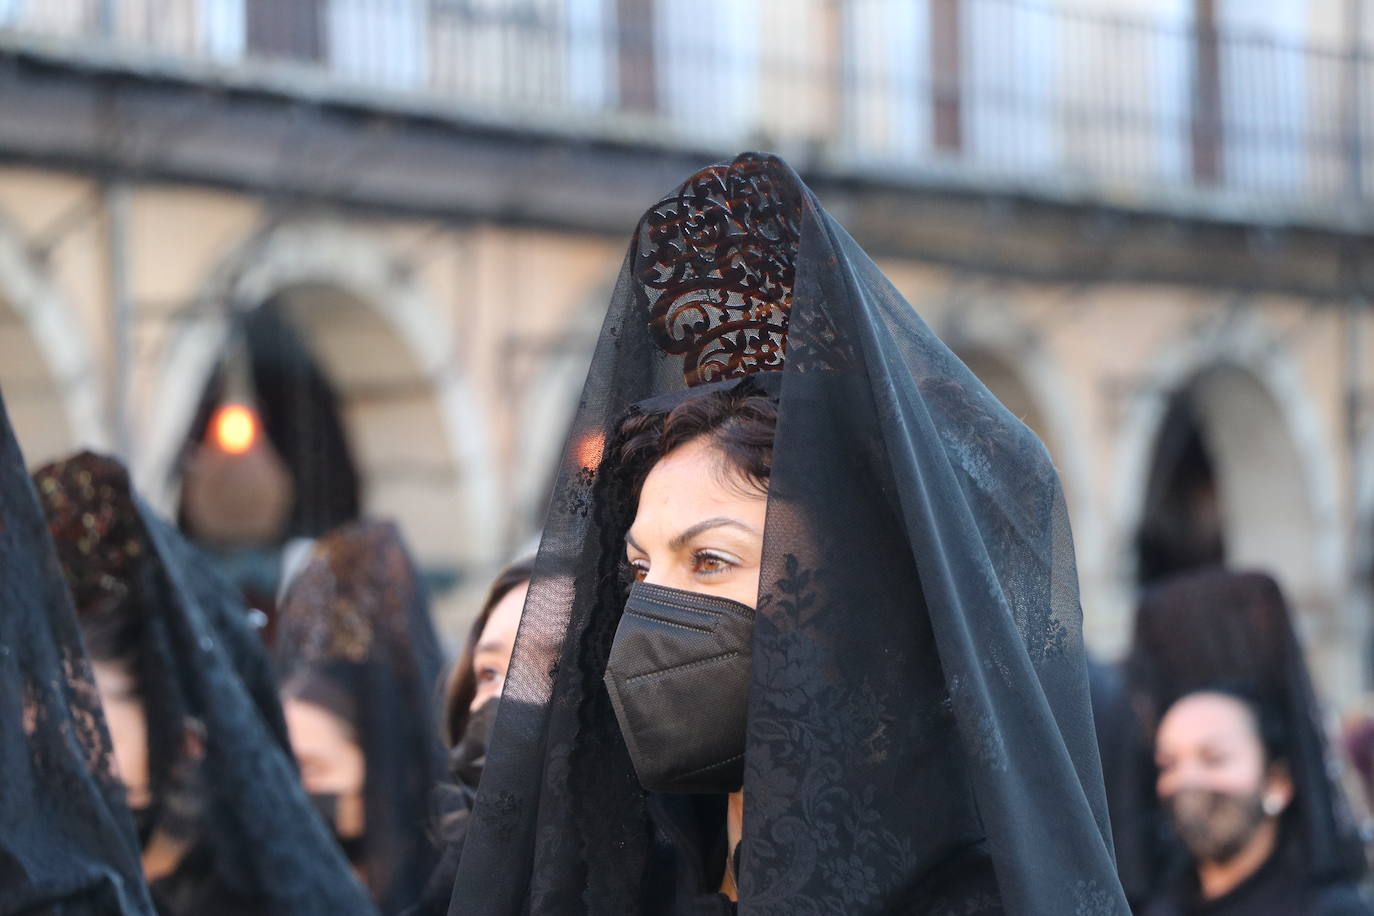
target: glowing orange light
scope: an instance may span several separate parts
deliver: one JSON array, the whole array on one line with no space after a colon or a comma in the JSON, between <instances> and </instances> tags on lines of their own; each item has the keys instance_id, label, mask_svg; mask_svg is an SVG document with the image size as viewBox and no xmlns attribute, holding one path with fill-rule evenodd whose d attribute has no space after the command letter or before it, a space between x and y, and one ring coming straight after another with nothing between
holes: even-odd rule
<instances>
[{"instance_id":1,"label":"glowing orange light","mask_svg":"<svg viewBox=\"0 0 1374 916\"><path fill-rule=\"evenodd\" d=\"M254 412L242 404L226 404L217 409L211 423L214 443L224 452L235 455L246 453L253 447L258 435L258 420Z\"/></svg>"},{"instance_id":2,"label":"glowing orange light","mask_svg":"<svg viewBox=\"0 0 1374 916\"><path fill-rule=\"evenodd\" d=\"M581 467L588 468L596 468L600 465L604 444L604 435L599 431L590 431L579 438L573 447L573 454Z\"/></svg>"}]
</instances>

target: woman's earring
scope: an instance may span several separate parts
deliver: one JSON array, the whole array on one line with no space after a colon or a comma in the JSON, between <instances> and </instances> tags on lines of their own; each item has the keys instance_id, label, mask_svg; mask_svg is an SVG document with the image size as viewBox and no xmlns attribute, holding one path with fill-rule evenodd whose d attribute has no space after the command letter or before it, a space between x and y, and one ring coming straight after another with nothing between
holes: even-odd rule
<instances>
[{"instance_id":1,"label":"woman's earring","mask_svg":"<svg viewBox=\"0 0 1374 916\"><path fill-rule=\"evenodd\" d=\"M1265 814L1271 817L1276 816L1282 812L1284 805L1282 798L1277 795L1270 794L1264 797L1262 803L1262 808Z\"/></svg>"}]
</instances>

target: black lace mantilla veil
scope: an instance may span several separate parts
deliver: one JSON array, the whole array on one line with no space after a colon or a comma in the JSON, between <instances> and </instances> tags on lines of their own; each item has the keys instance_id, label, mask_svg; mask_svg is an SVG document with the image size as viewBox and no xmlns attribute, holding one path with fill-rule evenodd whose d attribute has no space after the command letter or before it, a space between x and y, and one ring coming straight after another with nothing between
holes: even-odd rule
<instances>
[{"instance_id":1,"label":"black lace mantilla veil","mask_svg":"<svg viewBox=\"0 0 1374 916\"><path fill-rule=\"evenodd\" d=\"M114 772L113 755L90 667L84 654L70 599L20 452L0 400L0 775L0 914L44 914L48 916L151 916L153 910L142 876L133 823L123 802L123 789Z\"/></svg>"},{"instance_id":2,"label":"black lace mantilla veil","mask_svg":"<svg viewBox=\"0 0 1374 916\"><path fill-rule=\"evenodd\" d=\"M269 660L237 591L214 570L207 559L133 493L126 469L114 459L86 452L42 468L33 476L72 589L97 612L143 614L138 667L139 689L149 713L150 774L156 800L176 768L187 716L203 726L203 753L195 778L205 798L194 829L196 844L173 875L156 886L161 907L253 913L274 916L369 914L376 912L304 793L292 758Z\"/></svg>"},{"instance_id":3,"label":"black lace mantilla veil","mask_svg":"<svg viewBox=\"0 0 1374 916\"><path fill-rule=\"evenodd\" d=\"M1114 872L1087 686L1073 550L1061 488L1044 448L943 345L785 163L770 155L748 154L697 173L648 211L638 226L606 318L562 465L451 904L451 914L638 913L684 870L662 862L662 837L634 773L601 679L626 594L617 570L633 509L611 462L618 423L639 400L768 371L780 391L749 699L739 911L743 913L1116 914L1128 911Z\"/></svg>"}]
</instances>

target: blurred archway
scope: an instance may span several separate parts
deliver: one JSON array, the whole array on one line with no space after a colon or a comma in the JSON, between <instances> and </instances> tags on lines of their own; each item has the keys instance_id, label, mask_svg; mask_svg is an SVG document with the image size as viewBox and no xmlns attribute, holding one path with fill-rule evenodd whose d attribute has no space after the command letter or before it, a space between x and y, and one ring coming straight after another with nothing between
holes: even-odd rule
<instances>
[{"instance_id":1,"label":"blurred archway","mask_svg":"<svg viewBox=\"0 0 1374 916\"><path fill-rule=\"evenodd\" d=\"M1136 538L1136 576L1142 586L1190 569L1221 564L1226 559L1216 468L1188 388L1173 396L1155 440L1146 487L1145 506Z\"/></svg>"},{"instance_id":2,"label":"blurred archway","mask_svg":"<svg viewBox=\"0 0 1374 916\"><path fill-rule=\"evenodd\" d=\"M236 315L186 435L179 519L192 535L216 550L255 605L269 612L281 573L284 545L297 538L313 538L362 514L398 520L437 592L455 585L463 570L452 549L467 528L460 474L448 444L439 393L431 376L377 308L347 290L320 282L283 288L261 305ZM260 420L261 440L239 454L227 454L215 424L217 409L244 399Z\"/></svg>"},{"instance_id":3,"label":"blurred archway","mask_svg":"<svg viewBox=\"0 0 1374 916\"><path fill-rule=\"evenodd\" d=\"M1300 605L1325 605L1315 546L1318 542L1315 510L1307 473L1293 433L1277 400L1256 375L1241 367L1224 365L1199 371L1174 392L1157 431L1136 540L1138 580L1142 586L1169 574L1221 561L1238 568L1261 568L1276 575Z\"/></svg>"},{"instance_id":4,"label":"blurred archway","mask_svg":"<svg viewBox=\"0 0 1374 916\"><path fill-rule=\"evenodd\" d=\"M76 440L66 418L67 408L61 387L27 323L16 310L0 296L0 394L26 460L34 467L74 450Z\"/></svg>"},{"instance_id":5,"label":"blurred archway","mask_svg":"<svg viewBox=\"0 0 1374 916\"><path fill-rule=\"evenodd\" d=\"M224 355L205 385L190 431L183 461L183 482L178 520L196 538L226 547L277 547L291 538L314 538L360 515L361 487L335 387L291 317L288 293L238 315ZM229 425L231 408L246 413L241 429Z\"/></svg>"},{"instance_id":6,"label":"blurred archway","mask_svg":"<svg viewBox=\"0 0 1374 916\"><path fill-rule=\"evenodd\" d=\"M28 244L19 231L0 218L0 389L26 461L32 467L63 456L82 446L107 451L112 445L102 394L101 375L90 346L86 329L50 283L45 266L33 258Z\"/></svg>"},{"instance_id":7,"label":"blurred archway","mask_svg":"<svg viewBox=\"0 0 1374 916\"><path fill-rule=\"evenodd\" d=\"M324 453L349 456L356 477L359 513L397 520L432 590L436 621L444 632L461 629L463 614L477 598L502 547L492 533L500 522L501 492L495 475L485 408L456 354L455 312L434 299L416 271L395 250L391 240L322 218L267 226L227 253L161 347L162 358L142 371L147 397L140 401L141 487L157 505L174 514L180 509L186 457L200 441L206 401L218 371L226 370L243 341L245 317L269 308L308 355L318 376L307 404L332 403L340 432ZM284 550L275 547L264 562L253 561L265 582L279 576ZM348 512L332 510L319 516L315 527ZM332 484L320 489L335 496L350 489ZM230 569L242 581L250 574Z\"/></svg>"}]
</instances>

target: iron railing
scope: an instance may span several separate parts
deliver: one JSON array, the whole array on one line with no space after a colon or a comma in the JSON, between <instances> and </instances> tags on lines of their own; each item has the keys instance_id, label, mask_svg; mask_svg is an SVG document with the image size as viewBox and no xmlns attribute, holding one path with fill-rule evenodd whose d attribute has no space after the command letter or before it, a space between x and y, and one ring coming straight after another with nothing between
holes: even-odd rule
<instances>
[{"instance_id":1,"label":"iron railing","mask_svg":"<svg viewBox=\"0 0 1374 916\"><path fill-rule=\"evenodd\" d=\"M93 50L263 79L301 76L389 100L409 99L524 125L562 125L594 135L627 130L660 143L724 150L766 146L843 168L876 170L893 177L935 173L972 181L1007 181L1132 199L1183 192L1345 212L1359 212L1374 189L1374 56L1351 43L1312 41L1306 3L1160 3L1176 12L1151 18L1067 12L1039 0L0 0L0 43L10 47L35 43L77 54ZM1199 9L1226 10L1201 23L1192 14Z\"/></svg>"}]
</instances>

